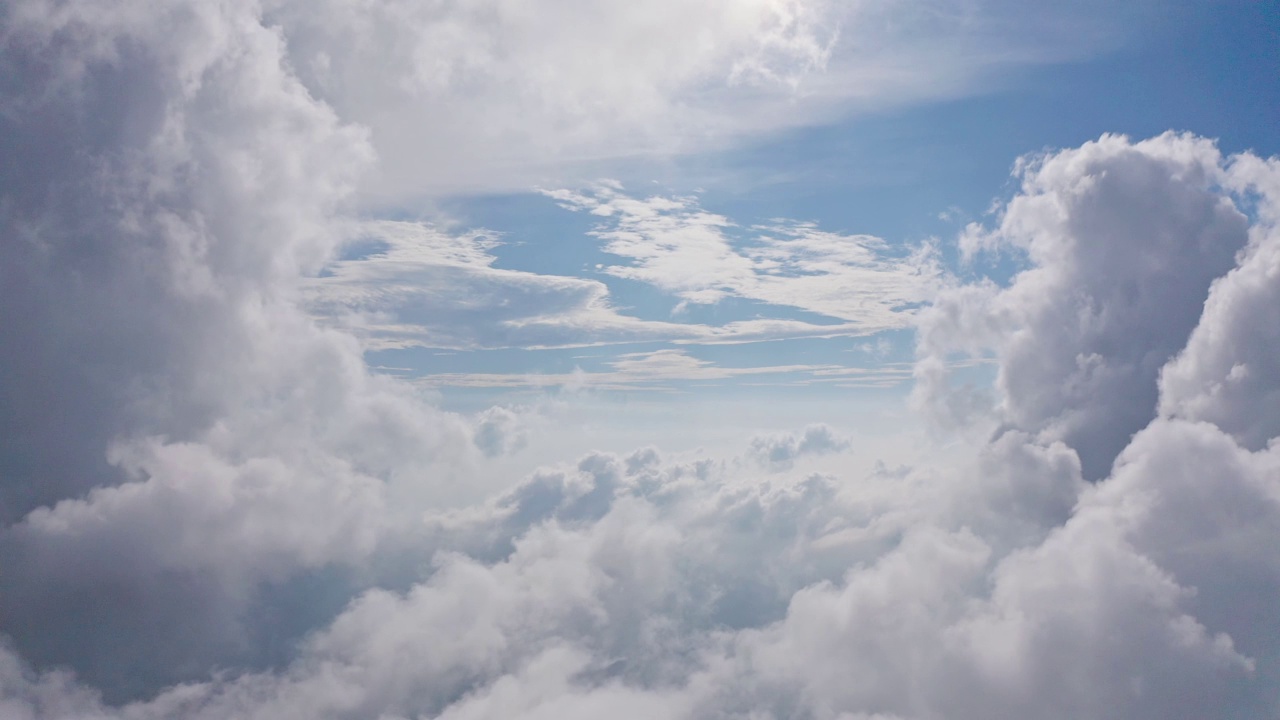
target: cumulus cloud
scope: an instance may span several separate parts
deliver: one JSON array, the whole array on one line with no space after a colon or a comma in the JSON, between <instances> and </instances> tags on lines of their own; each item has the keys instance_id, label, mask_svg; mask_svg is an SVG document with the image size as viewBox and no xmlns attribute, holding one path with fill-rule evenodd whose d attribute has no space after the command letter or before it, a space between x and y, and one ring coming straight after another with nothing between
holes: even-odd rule
<instances>
[{"instance_id":1,"label":"cumulus cloud","mask_svg":"<svg viewBox=\"0 0 1280 720\"><path fill-rule=\"evenodd\" d=\"M175 2L164 6L21 0L4 9L3 96L0 178L0 374L0 520L0 715L22 719L539 717L1176 718L1275 716L1280 657L1272 599L1280 589L1280 453L1273 416L1275 336L1256 316L1276 294L1276 161L1222 156L1210 141L1172 134L1137 143L1115 136L1029 161L995 229L970 232L968 244L1022 254L1028 268L1008 282L953 286L919 318L923 401L951 402L944 370L956 352L994 359L999 375L990 404L977 395L944 406L959 418L987 412L1002 432L935 463L926 446L917 465L858 478L794 474L755 461L843 451L844 442L823 426L759 441L742 458L666 458L653 448L545 468L483 503L458 506L481 455L520 436L509 411L492 410L473 421L429 407L404 383L368 372L359 339L311 318L312 283L351 232L349 196L379 141L349 119L351 80L388 53L422 59L377 83L409 83L410 94L476 83L483 110L515 85L546 92L565 60L488 57L529 44L568 10L528 18L512 6L322 4L311 17L289 4ZM870 315L901 326L918 285L883 288L891 303L835 293L832 276L853 281L882 260L870 238L825 236L810 227L764 228L750 248L721 241L726 224L682 200L635 201L611 194L607 206L624 224L600 232L634 272L696 303L735 293L865 323ZM681 90L719 72L742 84L790 82L830 59L811 4L761 2L711 8L684 25L672 56L645 55L660 72L683 67L705 26L733 25L736 35L708 39L710 60L676 79ZM628 378L704 377L728 371L676 350L618 357L612 370ZM423 264L461 274L490 272L483 236L433 239ZM680 252L711 258L713 284L655 269ZM566 107L600 89L590 81L551 103ZM653 87L647 74L618 90L629 97ZM610 49L601 62L617 71L626 58ZM583 42L607 46L619 37L607 32ZM327 39L350 29L349 46Z\"/></svg>"},{"instance_id":2,"label":"cumulus cloud","mask_svg":"<svg viewBox=\"0 0 1280 720\"><path fill-rule=\"evenodd\" d=\"M528 443L528 434L522 415L508 408L495 406L479 414L473 440L477 447L488 457L494 457L518 451Z\"/></svg>"},{"instance_id":3,"label":"cumulus cloud","mask_svg":"<svg viewBox=\"0 0 1280 720\"><path fill-rule=\"evenodd\" d=\"M951 352L994 353L999 361L999 417L1010 426L1065 440L1079 453L1088 478L1103 478L1128 438L1155 417L1159 369L1182 348L1199 320L1210 282L1233 267L1235 254L1246 244L1250 223L1224 192L1223 158L1211 141L1170 133L1136 144L1117 136L1107 136L1076 149L1023 161L1019 168L1023 190L1004 207L997 229L966 234L964 250L1007 247L1023 253L1029 266L1003 288L992 284L961 287L938 298L922 328L922 356L932 361ZM923 376L922 394L939 385ZM925 376L935 368L926 362L920 372Z\"/></svg>"},{"instance_id":4,"label":"cumulus cloud","mask_svg":"<svg viewBox=\"0 0 1280 720\"><path fill-rule=\"evenodd\" d=\"M7 157L0 179L2 345L0 419L0 475L4 521L0 549L7 570L0 584L4 630L27 658L43 664L71 664L115 698L209 672L210 667L263 659L242 631L263 584L287 583L328 566L355 562L370 551L402 500L444 494L471 461L466 423L421 404L394 381L370 375L352 337L318 328L297 303L299 278L317 271L339 241L337 212L371 155L365 134L313 99L287 68L280 32L262 25L254 3L182 3L155 8L21 2L6 8L3 66L24 69L23 84L6 83L3 122Z\"/></svg>"},{"instance_id":5,"label":"cumulus cloud","mask_svg":"<svg viewBox=\"0 0 1280 720\"><path fill-rule=\"evenodd\" d=\"M829 453L847 449L849 441L840 437L827 425L814 425L806 428L801 434L787 434L759 435L751 439L751 453L764 466L776 469L789 469L800 456Z\"/></svg>"},{"instance_id":6,"label":"cumulus cloud","mask_svg":"<svg viewBox=\"0 0 1280 720\"><path fill-rule=\"evenodd\" d=\"M1227 182L1260 200L1260 221L1250 231L1250 238L1237 268L1214 282L1199 324L1179 357L1161 372L1161 411L1167 414L1211 422L1233 434L1246 448L1259 449L1280 433L1280 415L1274 411L1280 401L1280 357L1273 351L1280 343L1280 330L1266 320L1280 301L1280 229L1276 228L1280 213L1277 203L1280 168L1275 159L1267 161L1248 156L1237 159L1231 166Z\"/></svg>"},{"instance_id":7,"label":"cumulus cloud","mask_svg":"<svg viewBox=\"0 0 1280 720\"><path fill-rule=\"evenodd\" d=\"M986 481L982 462L952 470L952 482L917 472L871 476L858 486L820 477L772 483L749 481L730 467L596 456L575 467L537 476L489 506L434 520L457 550L437 556L428 578L404 592L368 591L304 645L301 656L284 671L179 688L129 709L130 716L247 717L495 717L505 713L600 712L618 702L679 717L850 716L985 718L1008 711L1043 718L1110 715L1142 718L1266 714L1274 669L1266 660L1269 613L1235 583L1280 582L1268 549L1280 519L1275 453L1249 453L1212 426L1161 420L1136 438L1112 479L1082 492L1074 513L1057 499L990 506L987 524L953 511L1002 495L974 492L969 483ZM1077 463L1052 459L1070 451L1021 444L1033 451L1018 471L1058 483L1069 500L1081 487ZM65 676L20 672L6 679L27 702L70 703L83 695ZM1036 534L1008 533L1017 526L1037 527Z\"/></svg>"}]
</instances>

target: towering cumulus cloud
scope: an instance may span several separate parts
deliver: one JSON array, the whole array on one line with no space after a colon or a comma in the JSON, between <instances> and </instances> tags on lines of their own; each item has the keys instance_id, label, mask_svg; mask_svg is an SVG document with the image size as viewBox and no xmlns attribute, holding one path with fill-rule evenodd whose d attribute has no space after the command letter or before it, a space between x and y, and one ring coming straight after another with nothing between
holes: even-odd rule
<instances>
[{"instance_id":1,"label":"towering cumulus cloud","mask_svg":"<svg viewBox=\"0 0 1280 720\"><path fill-rule=\"evenodd\" d=\"M345 82L380 54L453 53L369 90L467 88L477 118L513 84L536 91L535 105L574 109L537 75L566 61L550 52L518 72L498 56L542 27L512 4L478 3L507 33L473 43L479 15L436 2L426 20L393 2L374 12L361 3L175 2L161 4L18 0L4 7L0 71L0 719L449 718L1170 719L1275 717L1280 711L1280 443L1280 336L1268 316L1280 301L1280 162L1247 155L1224 158L1211 140L1171 133L1137 143L1116 135L1019 163L1020 187L991 228L971 227L961 240L966 253L1001 253L1023 268L1005 283L949 281L917 319L916 399L929 417L997 430L946 457L858 476L823 474L857 444L826 425L743 438L740 456L687 460L650 447L622 456L600 452L540 470L483 502L466 504L480 464L529 442L517 413L495 408L470 419L434 408L405 383L368 370L358 340L307 315L309 287L367 212L355 199L366 174L408 171L377 166L384 118ZM692 19L677 58L647 57L657 76L692 67L674 90L637 71L618 93L649 92L654 117L686 111L682 95L709 78L783 85L827 61L831 39L813 28L826 3L759 1ZM567 123L566 147L631 126L585 112L534 117L549 132ZM949 375L959 354L992 359L999 370L989 394L957 388ZM338 14L356 37L347 48L328 34ZM417 47L399 32L428 24L436 31ZM559 89L575 102L598 89L587 81Z\"/></svg>"},{"instance_id":2,"label":"towering cumulus cloud","mask_svg":"<svg viewBox=\"0 0 1280 720\"><path fill-rule=\"evenodd\" d=\"M1024 252L1031 266L1006 287L965 287L940 299L923 337L930 354L985 345L1000 361L1001 414L1012 426L1064 440L1078 451L1088 479L1102 478L1130 436L1155 416L1159 369L1183 346L1198 321L1210 281L1232 268L1234 254L1247 243L1248 222L1221 190L1225 180L1218 151L1208 140L1168 136L1132 145L1125 138L1105 137L1082 148L1022 162L1023 192L1005 207L998 227L990 233L971 227L961 248L970 252L1008 245Z\"/></svg>"},{"instance_id":3,"label":"towering cumulus cloud","mask_svg":"<svg viewBox=\"0 0 1280 720\"><path fill-rule=\"evenodd\" d=\"M0 346L0 488L4 519L3 628L34 662L69 663L108 688L138 690L260 652L243 635L242 613L263 582L282 582L306 569L359 560L372 549L388 521L387 497L428 477L441 488L467 459L449 449L468 433L464 423L414 403L398 388L368 374L352 338L318 330L294 303L299 279L319 268L337 239L335 211L372 156L364 132L344 124L285 70L282 35L259 24L251 2L111 6L94 3L16 3L6 9L3 191L0 299L4 341Z\"/></svg>"}]
</instances>

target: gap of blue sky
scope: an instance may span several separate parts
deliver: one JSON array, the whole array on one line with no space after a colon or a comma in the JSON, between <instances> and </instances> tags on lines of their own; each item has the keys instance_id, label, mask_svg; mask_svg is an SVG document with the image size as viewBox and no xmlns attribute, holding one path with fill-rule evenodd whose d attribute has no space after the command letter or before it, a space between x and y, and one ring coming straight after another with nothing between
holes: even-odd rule
<instances>
[{"instance_id":1,"label":"gap of blue sky","mask_svg":"<svg viewBox=\"0 0 1280 720\"><path fill-rule=\"evenodd\" d=\"M969 96L855 114L837 123L787 130L730 150L670 156L658 165L643 159L607 168L632 198L688 198L702 211L723 216L728 241L739 251L750 251L757 227L784 218L832 233L875 236L902 253L929 242L947 272L960 278L989 277L1003 283L1022 266L1016 256L983 257L972 263L959 262L956 240L968 223L991 224L991 212L1017 188L1011 173L1014 159L1048 149L1074 146L1108 132L1144 137L1170 130L1190 130L1217 139L1224 152L1255 151L1265 155L1280 149L1280 129L1266 120L1280 104L1273 76L1280 61L1273 12L1261 3L1172 6L1099 55L1006 70ZM531 187L531 192L451 198L425 214L403 207L403 217L440 220L440 212L457 226L495 231L492 268L593 280L607 287L607 302L621 314L648 321L721 327L736 321L766 318L836 325L839 318L729 293L709 304L687 303L674 291L607 271L625 264L597 235L610 227L607 217L567 212ZM909 332L844 328L845 339L769 339L723 347L635 339L584 355L577 350L492 348L468 352L455 347L390 350L375 353L372 361L412 374L472 372L524 376L603 372L611 355L675 351L720 367L837 366L867 368L886 362L909 363L914 340ZM700 384L805 384L797 373L767 373L765 377L708 378ZM540 390L558 386L553 379L532 380ZM689 378L668 378L668 386L685 387ZM619 342L583 335L586 344ZM452 393L444 376L437 381L448 399Z\"/></svg>"}]
</instances>

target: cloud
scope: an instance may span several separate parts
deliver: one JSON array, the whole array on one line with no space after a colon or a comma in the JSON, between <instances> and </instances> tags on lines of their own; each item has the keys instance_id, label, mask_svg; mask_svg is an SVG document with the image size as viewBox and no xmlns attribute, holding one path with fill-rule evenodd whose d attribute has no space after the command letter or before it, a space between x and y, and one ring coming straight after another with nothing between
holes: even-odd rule
<instances>
[{"instance_id":1,"label":"cloud","mask_svg":"<svg viewBox=\"0 0 1280 720\"><path fill-rule=\"evenodd\" d=\"M776 131L822 122L840 114L967 94L991 83L1007 68L1087 56L1114 45L1146 10L1076 1L1033 13L1005 0L948 0L906 5L881 1L853 4L819 0L713 0L692 5L678 0L654 0L639 8L603 2L554 2L533 11L498 0L442 3L274 0L265 4L265 24L281 28L289 63L312 96L333 107L340 116L367 127L381 163L366 192L377 198L395 200L441 192L522 190L539 183L577 182L598 176L601 164L717 149Z\"/></svg>"},{"instance_id":2,"label":"cloud","mask_svg":"<svg viewBox=\"0 0 1280 720\"><path fill-rule=\"evenodd\" d=\"M739 379L759 384L800 385L828 383L843 387L893 387L910 379L910 368L895 366L863 368L834 365L809 365L801 364L734 367L721 365L695 357L681 349L665 349L656 351L618 354L603 363L611 369L588 372L578 368L568 373L433 373L412 379L415 384L428 387L513 388L555 388L613 390L640 388L653 390L668 389L691 383L713 384Z\"/></svg>"},{"instance_id":3,"label":"cloud","mask_svg":"<svg viewBox=\"0 0 1280 720\"><path fill-rule=\"evenodd\" d=\"M365 558L389 525L417 514L404 508L445 499L473 461L466 422L418 402L399 382L369 374L353 337L319 328L297 304L299 280L319 270L341 239L339 209L372 157L366 134L314 99L288 70L280 33L261 24L254 3L130 5L104 10L92 3L23 2L6 9L3 66L29 68L23 84L5 84L4 140L7 157L26 159L0 169L0 294L2 343L0 405L0 554L7 570L0 582L3 628L26 658L44 665L71 665L115 700L206 673L213 665L261 664L271 655L254 637L252 616L263 592Z\"/></svg>"},{"instance_id":4,"label":"cloud","mask_svg":"<svg viewBox=\"0 0 1280 720\"><path fill-rule=\"evenodd\" d=\"M1241 157L1231 165L1228 183L1260 199L1260 221L1252 229L1238 267L1214 282L1199 324L1181 354L1160 373L1162 414L1208 421L1232 433L1246 447L1259 450L1280 433L1280 418L1274 410L1280 398L1280 359L1273 350L1280 342L1279 331L1265 319L1280 300L1280 287L1275 280L1280 271L1280 233L1276 224L1280 216L1276 187L1280 173L1275 158L1265 162L1255 157Z\"/></svg>"},{"instance_id":5,"label":"cloud","mask_svg":"<svg viewBox=\"0 0 1280 720\"><path fill-rule=\"evenodd\" d=\"M920 320L922 378L964 352L994 358L1000 373L991 410L1003 432L936 461L927 446L914 466L853 477L766 472L753 457L665 458L651 448L626 457L602 453L538 471L486 502L464 504L487 436L472 421L427 405L403 382L369 373L355 336L317 323L305 308L310 285L350 233L351 194L377 143L318 88L316 47L342 50L273 2L265 19L256 3L52 4L27 0L7 7L0 66L21 70L22 83L5 82L2 146L17 162L0 164L0 332L0 393L3 523L0 533L0 714L17 718L342 718L611 716L881 718L1267 717L1277 714L1277 620L1268 602L1280 588L1280 450L1266 406L1275 333L1255 331L1257 309L1275 294L1275 163L1246 155L1225 161L1209 141L1174 134L1136 143L1112 136L1023 165L1022 186L985 244L1024 253L1028 268L1008 284L955 285ZM748 248L721 245L724 223L672 198L614 212L639 224L619 268L644 274L673 253L708 258L716 283L674 274L669 289L696 303L731 294L864 317L862 300L831 295L830 275L865 272L872 241L771 228ZM424 5L433 34L415 43L424 21L397 3L335 23L360 6L329 4L313 15L325 32L350 32L352 53L450 52L451 63L422 62L453 87L475 70L485 99L512 85L485 56L538 36L544 17L496 18L520 31L477 44L468 9ZM744 30L710 53L731 78L788 84L790 67L816 65L800 4L744 4ZM748 374L671 349L616 358L610 373L651 382ZM432 244L426 265L487 273L484 236ZM670 60L642 49L662 71L686 61L698 32L736 11L717 5L686 25ZM819 428L771 442L788 457L841 445ZM495 410L479 420L506 438L510 419ZM766 280L774 264L818 280ZM361 74L361 64L330 56L333 72ZM566 89L571 101L599 89L590 83ZM481 5L475 14L516 12L515 6Z\"/></svg>"},{"instance_id":6,"label":"cloud","mask_svg":"<svg viewBox=\"0 0 1280 720\"><path fill-rule=\"evenodd\" d=\"M1184 346L1199 318L1210 283L1233 267L1235 253L1246 244L1250 223L1220 188L1225 179L1220 152L1207 140L1169 133L1137 144L1118 136L1107 136L1076 149L1024 161L1019 168L1023 190L1003 208L998 227L987 234L967 235L968 247L1008 247L1024 254L1029 266L1004 289L991 284L960 287L938 298L924 323L921 344L925 358L941 357L952 351L994 352L999 361L1000 418L1011 426L1066 440L1080 455L1088 478L1102 478L1130 436L1155 417L1159 369Z\"/></svg>"},{"instance_id":7,"label":"cloud","mask_svg":"<svg viewBox=\"0 0 1280 720\"><path fill-rule=\"evenodd\" d=\"M489 232L449 233L424 223L378 221L361 224L354 236L353 248L370 248L369 253L329 263L320 275L305 282L307 309L328 324L358 335L369 349L420 347L456 349L501 348L552 348L656 341L692 344L717 344L869 334L909 323L910 307L929 297L932 279L938 271L924 253L895 260L878 257L889 252L884 242L875 238L841 238L805 225L778 225L769 231L793 237L755 249L756 260L737 255L722 236L713 239L722 252L751 268L737 296L822 312L833 302L844 308L827 323L765 316L713 325L644 319L623 313L613 306L607 285L599 280L495 268L492 249L502 241ZM678 253L662 262L685 267L698 284L732 282L716 278L716 271ZM755 289L760 283L782 289L776 292ZM676 247L666 240L656 239L654 247ZM708 290L679 295L686 300ZM629 276L616 267L610 274Z\"/></svg>"},{"instance_id":8,"label":"cloud","mask_svg":"<svg viewBox=\"0 0 1280 720\"><path fill-rule=\"evenodd\" d=\"M760 435L751 439L751 453L763 466L778 470L790 468L798 457L813 454L824 454L844 450L850 445L846 439L838 437L832 429L825 425L813 425L806 428L802 434Z\"/></svg>"},{"instance_id":9,"label":"cloud","mask_svg":"<svg viewBox=\"0 0 1280 720\"><path fill-rule=\"evenodd\" d=\"M1272 668L1264 663L1270 616L1239 583L1280 582L1268 549L1280 522L1275 453L1251 453L1211 426L1161 420L1135 438L1111 479L1082 491L1077 463L1049 472L1066 450L1016 443L1030 452L1019 471L1081 491L1078 508L1029 500L1019 507L993 503L984 525L954 509L1001 496L970 487L986 481L982 462L951 469L952 483L918 470L870 476L859 487L820 477L770 483L747 481L738 468L592 456L573 469L536 476L492 505L442 519L444 536L467 552L438 555L428 577L404 593L369 590L304 645L301 656L285 671L175 689L130 710L130 717L192 717L481 716L515 706L531 715L626 701L681 717L811 714L831 718L849 715L983 717L1012 710L1044 719L1120 712L1126 717L1197 717L1213 711L1242 716L1267 707ZM1036 535L1009 534L1010 528L1039 527ZM34 695L27 674L22 696Z\"/></svg>"},{"instance_id":10,"label":"cloud","mask_svg":"<svg viewBox=\"0 0 1280 720\"><path fill-rule=\"evenodd\" d=\"M569 162L671 150L724 134L741 134L724 107L768 99L784 104L799 80L825 65L837 33L836 8L822 0L752 0L736 3L654 3L641 8L621 8L603 3L559 3L531 12L500 2L424 4L397 1L374 7L346 0L327 0L321 3L272 2L268 8L268 22L279 24L288 39L291 62L310 91L346 116L370 127L383 164L378 190L392 193L527 186L538 177Z\"/></svg>"},{"instance_id":11,"label":"cloud","mask_svg":"<svg viewBox=\"0 0 1280 720\"><path fill-rule=\"evenodd\" d=\"M508 408L495 406L479 414L473 441L483 454L489 457L495 457L515 452L523 448L528 442L528 433L521 415Z\"/></svg>"},{"instance_id":12,"label":"cloud","mask_svg":"<svg viewBox=\"0 0 1280 720\"><path fill-rule=\"evenodd\" d=\"M591 234L603 241L603 250L630 262L606 267L607 274L651 284L691 304L713 304L726 297L736 297L804 310L848 323L866 334L909 326L912 310L931 298L940 270L928 246L907 251L890 248L883 240L870 236L846 236L822 231L811 224L783 222L752 228L747 238L735 238L728 231L735 226L728 218L701 210L694 198L651 197L641 200L624 195L620 188L604 184L588 194L562 190L546 192L566 207L609 218Z\"/></svg>"},{"instance_id":13,"label":"cloud","mask_svg":"<svg viewBox=\"0 0 1280 720\"><path fill-rule=\"evenodd\" d=\"M1193 593L1181 584L1199 580L1185 573L1172 576L1131 545L1132 530L1106 502L1084 505L1069 522L1038 546L994 559L982 539L967 532L915 532L869 568L851 574L843 585L806 588L792 599L786 621L749 638L747 657L741 664L800 688L800 694L834 710L880 708L907 716L943 714L961 719L1009 712L1028 717L1116 716L1131 717L1195 717L1207 713L1246 714L1251 691L1233 692L1233 685L1261 690L1254 661L1243 655L1218 624L1208 628L1189 613ZM1112 498L1125 505L1142 496L1117 477ZM823 664L796 662L795 658L823 658ZM1195 602L1200 619L1213 614ZM991 582L989 594L977 588Z\"/></svg>"}]
</instances>

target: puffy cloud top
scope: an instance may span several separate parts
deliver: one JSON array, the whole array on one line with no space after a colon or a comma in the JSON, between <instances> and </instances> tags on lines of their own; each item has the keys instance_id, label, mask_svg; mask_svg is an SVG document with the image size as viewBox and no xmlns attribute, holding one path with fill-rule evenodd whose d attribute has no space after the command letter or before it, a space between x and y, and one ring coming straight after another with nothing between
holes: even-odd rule
<instances>
[{"instance_id":1,"label":"puffy cloud top","mask_svg":"<svg viewBox=\"0 0 1280 720\"><path fill-rule=\"evenodd\" d=\"M994 351L999 361L1000 417L1014 427L1066 440L1080 455L1087 478L1103 478L1128 439L1155 416L1159 369L1183 347L1199 320L1210 283L1233 267L1235 254L1248 242L1249 222L1223 191L1222 157L1210 140L1170 134L1138 143L1109 135L1076 149L1024 161L1019 168L1024 188L1003 210L998 227L990 232L970 227L962 248L971 253L986 248L1012 247L1024 252L1029 266L1006 286L962 287L940 298L925 325L924 352L933 357L951 350Z\"/></svg>"}]
</instances>

